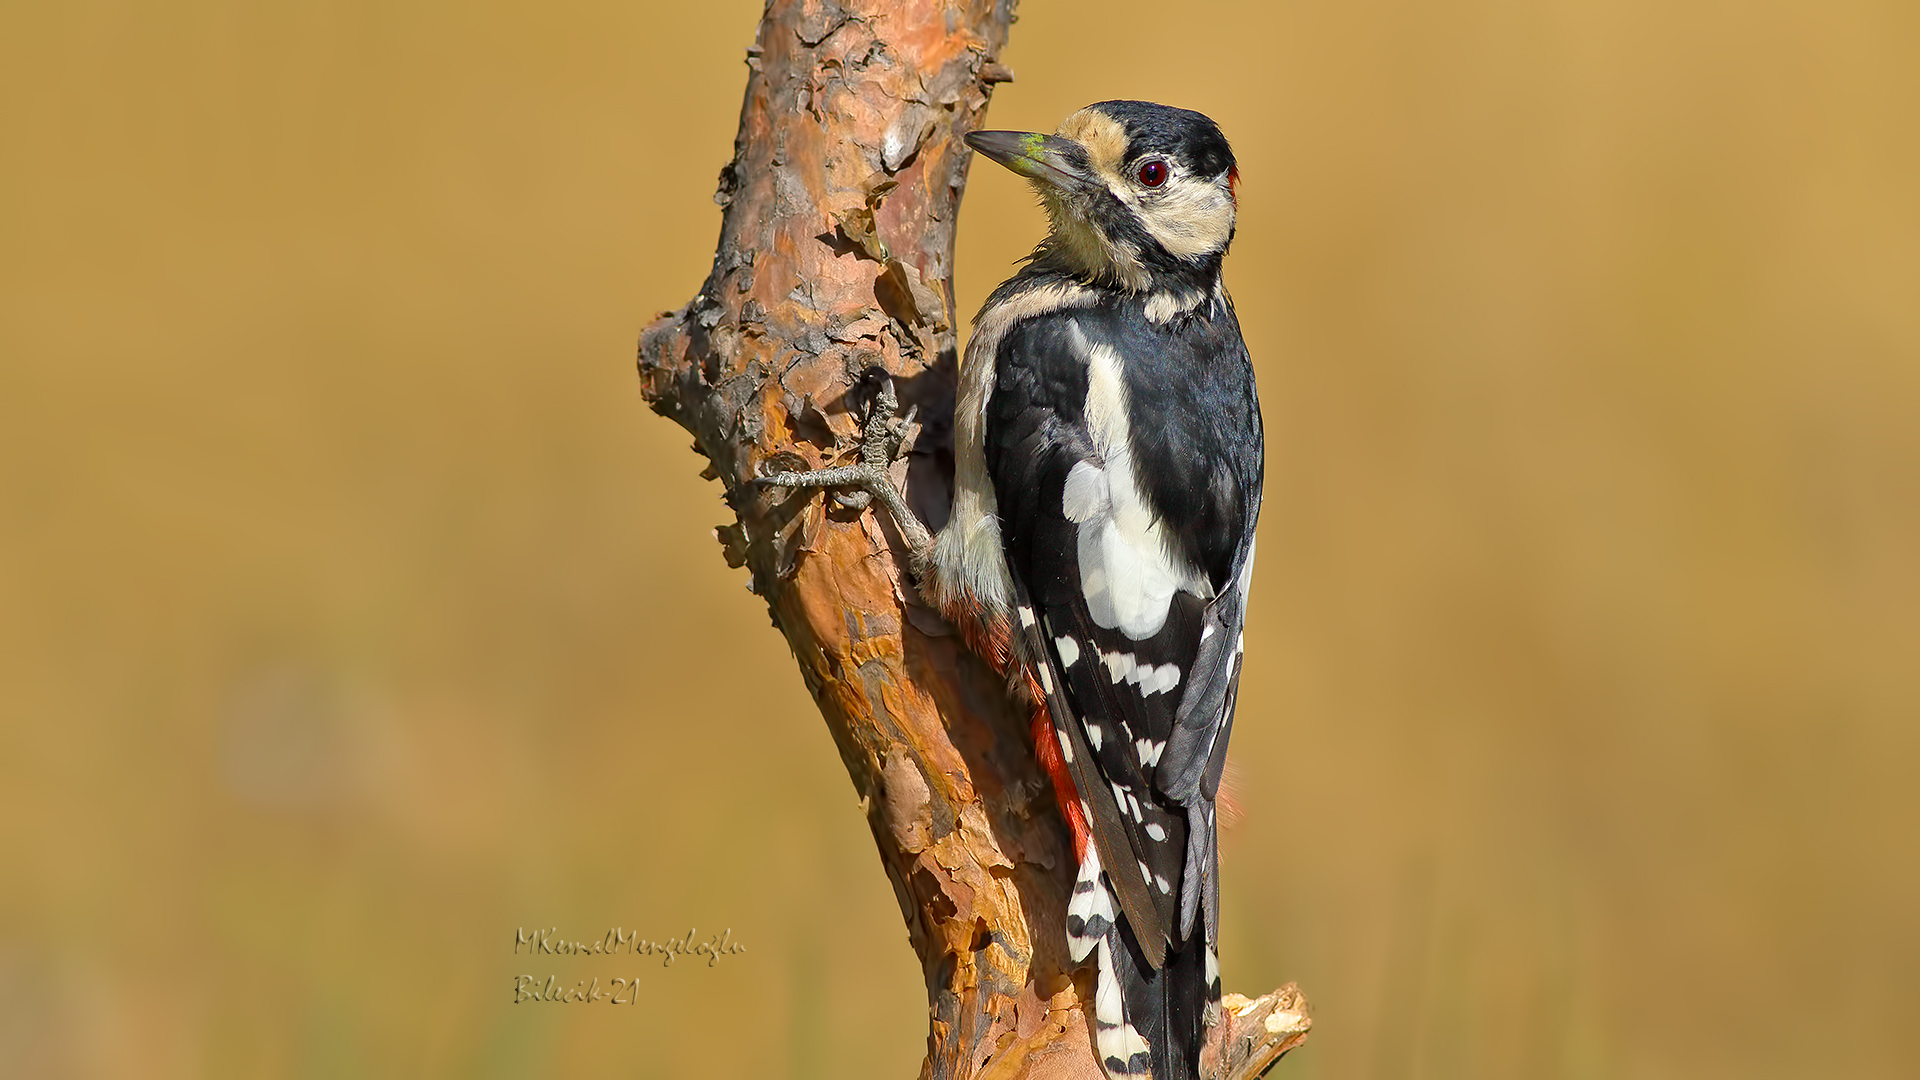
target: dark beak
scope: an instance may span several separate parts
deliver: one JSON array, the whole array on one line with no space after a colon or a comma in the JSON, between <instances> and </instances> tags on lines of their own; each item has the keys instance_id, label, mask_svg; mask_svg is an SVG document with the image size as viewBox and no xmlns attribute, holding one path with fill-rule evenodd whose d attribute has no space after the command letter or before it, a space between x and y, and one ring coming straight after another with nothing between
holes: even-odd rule
<instances>
[{"instance_id":1,"label":"dark beak","mask_svg":"<svg viewBox=\"0 0 1920 1080\"><path fill-rule=\"evenodd\" d=\"M1093 181L1080 163L1085 160L1084 151L1075 142L1057 137L1033 133L1006 131L977 131L965 136L968 145L985 156L1021 175L1069 191L1083 190Z\"/></svg>"}]
</instances>

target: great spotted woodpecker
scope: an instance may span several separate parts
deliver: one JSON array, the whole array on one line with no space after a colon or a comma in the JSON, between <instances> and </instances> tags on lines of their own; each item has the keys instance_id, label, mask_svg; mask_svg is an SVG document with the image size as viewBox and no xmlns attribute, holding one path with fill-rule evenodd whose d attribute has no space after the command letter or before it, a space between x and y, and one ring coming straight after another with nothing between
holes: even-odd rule
<instances>
[{"instance_id":1,"label":"great spotted woodpecker","mask_svg":"<svg viewBox=\"0 0 1920 1080\"><path fill-rule=\"evenodd\" d=\"M1053 135L983 130L966 137L972 148L1032 181L1052 226L1025 268L994 291L978 316L961 371L955 430L956 492L950 523L931 541L917 521L904 521L924 593L1035 701L1035 743L1072 830L1079 867L1066 922L1070 956L1096 959L1095 1051L1111 1078L1197 1078L1201 1048L1220 1008L1216 800L1234 713L1263 472L1263 436L1252 366L1220 273L1235 227L1235 159L1217 124L1198 113L1139 101L1106 101L1072 114ZM912 518L892 488L871 469L769 477L785 487L856 483L883 497L896 517Z\"/></svg>"}]
</instances>

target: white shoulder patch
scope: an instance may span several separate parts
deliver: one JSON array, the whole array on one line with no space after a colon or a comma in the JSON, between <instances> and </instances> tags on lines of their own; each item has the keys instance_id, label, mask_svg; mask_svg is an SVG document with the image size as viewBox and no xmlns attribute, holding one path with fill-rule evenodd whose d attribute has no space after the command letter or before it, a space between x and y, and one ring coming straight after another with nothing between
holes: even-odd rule
<instances>
[{"instance_id":1,"label":"white shoulder patch","mask_svg":"<svg viewBox=\"0 0 1920 1080\"><path fill-rule=\"evenodd\" d=\"M1101 628L1118 630L1135 641L1151 637L1163 627L1176 590L1209 599L1214 593L1206 577L1170 547L1163 523L1151 511L1134 478L1122 358L1110 345L1090 343L1077 326L1069 327L1072 345L1088 365L1088 387L1084 410L1086 423L1101 462L1079 462L1069 474L1062 507L1067 519L1078 525L1077 550L1083 594L1092 620Z\"/></svg>"},{"instance_id":2,"label":"white shoulder patch","mask_svg":"<svg viewBox=\"0 0 1920 1080\"><path fill-rule=\"evenodd\" d=\"M1102 469L1084 460L1074 465L1065 482L1063 496L1063 514L1068 520L1077 524L1084 524L1109 511L1110 501L1107 473Z\"/></svg>"}]
</instances>

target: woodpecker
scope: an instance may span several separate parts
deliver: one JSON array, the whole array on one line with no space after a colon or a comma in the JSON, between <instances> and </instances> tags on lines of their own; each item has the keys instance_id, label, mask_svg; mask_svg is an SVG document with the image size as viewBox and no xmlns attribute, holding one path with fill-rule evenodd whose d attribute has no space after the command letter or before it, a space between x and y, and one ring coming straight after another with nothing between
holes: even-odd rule
<instances>
[{"instance_id":1,"label":"woodpecker","mask_svg":"<svg viewBox=\"0 0 1920 1080\"><path fill-rule=\"evenodd\" d=\"M971 148L1028 179L1044 204L1051 230L1018 273L994 291L977 317L962 365L955 421L955 498L949 524L931 539L916 520L908 533L922 590L1033 703L1035 745L1072 832L1078 867L1065 926L1070 957L1095 961L1094 1046L1113 1080L1192 1080L1220 1003L1216 802L1235 706L1263 475L1263 435L1252 365L1221 275L1235 230L1237 168L1219 126L1200 113L1139 101L1104 101L1073 113L1052 135L988 130L967 135ZM912 518L888 483L870 469L775 477L784 486L859 484L881 496L896 518Z\"/></svg>"}]
</instances>

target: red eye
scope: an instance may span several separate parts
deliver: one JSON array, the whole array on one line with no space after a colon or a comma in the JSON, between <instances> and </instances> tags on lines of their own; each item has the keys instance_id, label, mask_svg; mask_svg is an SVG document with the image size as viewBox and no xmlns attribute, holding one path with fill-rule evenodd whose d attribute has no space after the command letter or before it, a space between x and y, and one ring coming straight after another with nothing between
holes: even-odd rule
<instances>
[{"instance_id":1,"label":"red eye","mask_svg":"<svg viewBox=\"0 0 1920 1080\"><path fill-rule=\"evenodd\" d=\"M1164 161L1152 160L1141 165L1137 174L1140 182L1147 187L1160 187L1168 177L1168 167Z\"/></svg>"}]
</instances>

